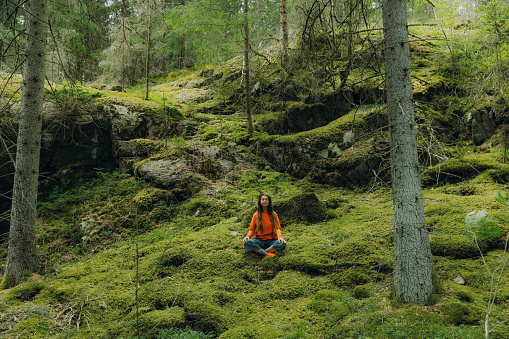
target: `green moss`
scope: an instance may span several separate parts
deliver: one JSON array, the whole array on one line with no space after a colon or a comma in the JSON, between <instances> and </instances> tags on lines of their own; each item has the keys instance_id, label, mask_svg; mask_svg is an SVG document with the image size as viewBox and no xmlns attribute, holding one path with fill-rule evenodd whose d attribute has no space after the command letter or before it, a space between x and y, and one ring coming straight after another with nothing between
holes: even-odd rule
<instances>
[{"instance_id":1,"label":"green moss","mask_svg":"<svg viewBox=\"0 0 509 339\"><path fill-rule=\"evenodd\" d=\"M251 199L253 208L255 205L259 194L263 192L270 195L273 200L274 205L280 197L290 197L302 192L299 188L293 184L290 175L284 173L264 171L247 171L243 172L237 183L238 188L242 190L245 196Z\"/></svg>"},{"instance_id":2,"label":"green moss","mask_svg":"<svg viewBox=\"0 0 509 339\"><path fill-rule=\"evenodd\" d=\"M340 291L323 289L325 290L323 290L318 291L315 295L314 300L316 301L320 300L321 301L330 302L339 300L343 298L345 294Z\"/></svg>"},{"instance_id":3,"label":"green moss","mask_svg":"<svg viewBox=\"0 0 509 339\"><path fill-rule=\"evenodd\" d=\"M479 322L482 318L481 314L470 306L462 303L450 303L442 306L442 311L448 322L455 325L465 324L466 325L475 324Z\"/></svg>"},{"instance_id":4,"label":"green moss","mask_svg":"<svg viewBox=\"0 0 509 339\"><path fill-rule=\"evenodd\" d=\"M148 157L155 154L163 149L165 143L159 140L143 139L132 139L124 142L121 146L118 152L117 156L127 156Z\"/></svg>"},{"instance_id":5,"label":"green moss","mask_svg":"<svg viewBox=\"0 0 509 339\"><path fill-rule=\"evenodd\" d=\"M0 284L0 290L4 290L10 288L10 280L8 276L4 274L2 278L2 280Z\"/></svg>"},{"instance_id":6,"label":"green moss","mask_svg":"<svg viewBox=\"0 0 509 339\"><path fill-rule=\"evenodd\" d=\"M372 294L372 290L371 286L363 285L359 285L354 288L353 293L354 297L358 299L364 299L370 297Z\"/></svg>"},{"instance_id":7,"label":"green moss","mask_svg":"<svg viewBox=\"0 0 509 339\"><path fill-rule=\"evenodd\" d=\"M373 273L365 271L359 268L350 268L345 270L340 273L333 273L328 275L328 277L336 286L344 288L351 288L357 285L362 285L371 282L373 279Z\"/></svg>"},{"instance_id":8,"label":"green moss","mask_svg":"<svg viewBox=\"0 0 509 339\"><path fill-rule=\"evenodd\" d=\"M44 283L40 282L26 282L13 288L8 292L7 297L8 299L15 300L22 302L30 301L34 299L45 287Z\"/></svg>"},{"instance_id":9,"label":"green moss","mask_svg":"<svg viewBox=\"0 0 509 339\"><path fill-rule=\"evenodd\" d=\"M509 181L509 165L502 163L502 158L500 154L486 153L486 154L466 156L458 159L450 159L443 163L432 167L424 171L421 175L424 184L428 186L442 185L448 183L455 183L473 178L488 170L488 176L493 182L502 183Z\"/></svg>"},{"instance_id":10,"label":"green moss","mask_svg":"<svg viewBox=\"0 0 509 339\"><path fill-rule=\"evenodd\" d=\"M320 148L327 144L332 140L338 141L338 140L342 141L345 133L354 129L357 132L362 131L365 126L366 120L372 120L376 116L386 114L384 107L377 107L366 111L353 111L333 121L327 125L322 127L316 128L312 130L298 133L295 136L297 143L305 145L310 143Z\"/></svg>"},{"instance_id":11,"label":"green moss","mask_svg":"<svg viewBox=\"0 0 509 339\"><path fill-rule=\"evenodd\" d=\"M139 317L139 321L138 323L141 333L152 333L157 332L158 329L174 328L180 328L184 327L186 322L184 309L180 307L173 307L168 309L162 310L156 310L141 314ZM132 328L132 334L136 328Z\"/></svg>"},{"instance_id":12,"label":"green moss","mask_svg":"<svg viewBox=\"0 0 509 339\"><path fill-rule=\"evenodd\" d=\"M461 301L463 302L472 303L474 300L474 298L470 292L464 291L457 291L456 293L456 297Z\"/></svg>"},{"instance_id":13,"label":"green moss","mask_svg":"<svg viewBox=\"0 0 509 339\"><path fill-rule=\"evenodd\" d=\"M291 269L296 270L307 273L313 275L324 275L333 271L336 266L334 263L325 263L321 258L317 258L317 253L309 253L305 251L305 252L297 254L283 256L277 261L271 261L270 263L275 266L279 269L286 270ZM298 243L291 243L292 247L295 247L296 252L301 249ZM309 247L307 251L311 251Z\"/></svg>"},{"instance_id":14,"label":"green moss","mask_svg":"<svg viewBox=\"0 0 509 339\"><path fill-rule=\"evenodd\" d=\"M226 329L229 321L227 315L225 315L219 307L207 302L197 301L190 301L185 304L185 315L186 321L192 325L192 327L197 329L202 332L210 332L221 333Z\"/></svg>"},{"instance_id":15,"label":"green moss","mask_svg":"<svg viewBox=\"0 0 509 339\"><path fill-rule=\"evenodd\" d=\"M277 328L271 328L268 331L267 328L260 326L254 326L251 324L243 326L237 326L223 333L218 337L221 339L236 339L240 338L247 339L263 339L284 338L286 333L282 330Z\"/></svg>"},{"instance_id":16,"label":"green moss","mask_svg":"<svg viewBox=\"0 0 509 339\"><path fill-rule=\"evenodd\" d=\"M215 127L211 126L207 126L203 128L201 132L201 136L206 140L211 140L219 136L220 134L220 133Z\"/></svg>"},{"instance_id":17,"label":"green moss","mask_svg":"<svg viewBox=\"0 0 509 339\"><path fill-rule=\"evenodd\" d=\"M149 187L151 188L146 188L141 190L133 197L133 201L136 205L142 209L147 209L151 207L155 204L159 202L167 202L169 199L169 192L165 190Z\"/></svg>"},{"instance_id":18,"label":"green moss","mask_svg":"<svg viewBox=\"0 0 509 339\"><path fill-rule=\"evenodd\" d=\"M463 259L477 257L479 256L479 251L475 245L464 235L457 235L451 234L449 235L438 236L432 235L430 238L430 243L433 256L434 255L442 256L446 256L458 259Z\"/></svg>"},{"instance_id":19,"label":"green moss","mask_svg":"<svg viewBox=\"0 0 509 339\"><path fill-rule=\"evenodd\" d=\"M383 256L383 249L380 244L372 240L358 237L351 237L332 247L328 251L329 255L336 260L337 260L340 265L344 267L353 266L361 266L365 268L369 268L377 266Z\"/></svg>"},{"instance_id":20,"label":"green moss","mask_svg":"<svg viewBox=\"0 0 509 339\"><path fill-rule=\"evenodd\" d=\"M12 331L13 335L17 338L46 338L48 334L49 336L51 324L47 319L36 317L28 319L24 320L21 320L16 327Z\"/></svg>"},{"instance_id":21,"label":"green moss","mask_svg":"<svg viewBox=\"0 0 509 339\"><path fill-rule=\"evenodd\" d=\"M338 291L328 290L321 290L315 294L315 296L311 304L311 308L314 312L325 315L329 320L333 322L337 322L349 315L351 311L349 304L343 301L339 301L346 295L343 293Z\"/></svg>"},{"instance_id":22,"label":"green moss","mask_svg":"<svg viewBox=\"0 0 509 339\"><path fill-rule=\"evenodd\" d=\"M300 272L298 272L291 270L293 271L280 271L271 281L267 282L272 288L270 294L273 298L288 299L292 299L311 294L314 294L319 288L315 281L309 276Z\"/></svg>"},{"instance_id":23,"label":"green moss","mask_svg":"<svg viewBox=\"0 0 509 339\"><path fill-rule=\"evenodd\" d=\"M318 199L315 193L305 193L291 198L278 201L274 203L274 208L279 211L278 217L288 223L300 223L298 222L313 223L322 222L332 218L332 214L328 213L324 205Z\"/></svg>"}]
</instances>

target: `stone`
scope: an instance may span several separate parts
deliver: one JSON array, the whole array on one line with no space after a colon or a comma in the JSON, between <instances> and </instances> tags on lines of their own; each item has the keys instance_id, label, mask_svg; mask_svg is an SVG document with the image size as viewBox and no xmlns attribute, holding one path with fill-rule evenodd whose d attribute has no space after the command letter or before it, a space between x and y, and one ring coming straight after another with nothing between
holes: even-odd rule
<instances>
[{"instance_id":1,"label":"stone","mask_svg":"<svg viewBox=\"0 0 509 339\"><path fill-rule=\"evenodd\" d=\"M465 282L462 276L458 274L458 275L452 280L458 284L463 285L465 285Z\"/></svg>"}]
</instances>

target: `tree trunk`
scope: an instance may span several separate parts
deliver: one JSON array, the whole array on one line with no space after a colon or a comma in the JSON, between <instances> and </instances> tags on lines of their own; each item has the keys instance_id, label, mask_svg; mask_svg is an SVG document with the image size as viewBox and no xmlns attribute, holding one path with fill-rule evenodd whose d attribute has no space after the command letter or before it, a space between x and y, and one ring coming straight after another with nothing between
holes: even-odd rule
<instances>
[{"instance_id":1,"label":"tree trunk","mask_svg":"<svg viewBox=\"0 0 509 339\"><path fill-rule=\"evenodd\" d=\"M248 131L248 135L252 137L253 131L251 112L251 100L250 96L249 75L249 37L248 14L248 0L244 0L244 77L246 109L247 117Z\"/></svg>"},{"instance_id":2,"label":"tree trunk","mask_svg":"<svg viewBox=\"0 0 509 339\"><path fill-rule=\"evenodd\" d=\"M182 35L180 38L180 46L179 65L179 69L185 69L186 67L186 45L186 41L184 33L182 33ZM186 4L185 0L181 0L180 3L181 6L185 6Z\"/></svg>"},{"instance_id":3,"label":"tree trunk","mask_svg":"<svg viewBox=\"0 0 509 339\"><path fill-rule=\"evenodd\" d=\"M148 24L148 36L147 40L146 59L146 66L145 73L146 83L146 87L145 100L149 100L149 81L150 59L151 42L152 26L152 15L151 4L151 0L148 0L148 9L149 13Z\"/></svg>"},{"instance_id":4,"label":"tree trunk","mask_svg":"<svg viewBox=\"0 0 509 339\"><path fill-rule=\"evenodd\" d=\"M122 0L121 12L122 34L123 39L119 49L121 52L121 80L122 92L125 88L127 83L128 74L127 76L128 71L126 65L126 60L125 62L126 57L124 49L121 46L125 44L127 50L129 50L129 42L127 39L127 32L128 28L126 26L126 22L128 17L127 10L127 5L126 0Z\"/></svg>"},{"instance_id":5,"label":"tree trunk","mask_svg":"<svg viewBox=\"0 0 509 339\"><path fill-rule=\"evenodd\" d=\"M4 279L2 283L3 287L13 287L20 283L24 272L35 272L38 268L39 264L36 246L36 221L37 211L36 207L37 199L41 137L45 71L44 67L48 11L46 0L30 0L25 3L26 8L27 32L23 71L23 77L16 160L13 191L8 253Z\"/></svg>"},{"instance_id":6,"label":"tree trunk","mask_svg":"<svg viewBox=\"0 0 509 339\"><path fill-rule=\"evenodd\" d=\"M280 0L280 14L281 36L281 65L284 70L287 66L288 60L288 34L287 11L287 0Z\"/></svg>"},{"instance_id":7,"label":"tree trunk","mask_svg":"<svg viewBox=\"0 0 509 339\"><path fill-rule=\"evenodd\" d=\"M3 31L4 29L4 22L6 17L7 5L6 0L0 0L0 29ZM3 55L4 49L3 44L4 46L4 41L3 32L0 36L0 67L3 60Z\"/></svg>"},{"instance_id":8,"label":"tree trunk","mask_svg":"<svg viewBox=\"0 0 509 339\"><path fill-rule=\"evenodd\" d=\"M412 92L406 6L405 0L385 0L382 7L385 44L385 59L387 98L390 134L391 156L391 168L393 195L394 221L394 288L396 296L407 302L425 305L431 296L433 267L429 238L424 212L417 149L414 114L412 99Z\"/></svg>"}]
</instances>

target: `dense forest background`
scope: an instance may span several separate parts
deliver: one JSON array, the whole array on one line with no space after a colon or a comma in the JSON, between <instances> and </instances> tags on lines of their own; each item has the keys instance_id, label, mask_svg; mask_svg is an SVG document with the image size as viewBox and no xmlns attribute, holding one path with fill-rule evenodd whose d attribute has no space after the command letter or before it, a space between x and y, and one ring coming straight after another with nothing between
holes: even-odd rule
<instances>
[{"instance_id":1,"label":"dense forest background","mask_svg":"<svg viewBox=\"0 0 509 339\"><path fill-rule=\"evenodd\" d=\"M164 76L172 70L197 67L209 64L219 65L243 53L243 30L244 21L242 1L161 1L157 0L137 1L50 1L50 21L51 33L47 44L50 50L48 79L57 83L66 81L119 83L127 87L135 86L144 78L147 59L147 47L152 56L150 60L150 77ZM309 48L310 38L321 33L330 45L330 53L347 54L349 46L347 41L355 43L358 48L360 41L366 40L365 33L375 34L382 27L380 4L375 1L291 1L287 4L289 29L293 50ZM413 25L432 25L444 34L440 39L450 39L451 47L471 40L472 44L465 44L466 52L480 52L496 46L501 53L506 31L505 22L507 5L502 1L409 1L408 6L409 21ZM280 17L278 1L255 0L249 2L250 48L252 54L265 55L280 41ZM5 0L4 4L3 47L3 67L7 72L19 68L19 54L23 47L23 40L18 38L23 29L23 10L16 2ZM460 26L480 29L485 35L481 45L474 45L476 37L456 28ZM502 57L493 52L493 57ZM348 61L345 54L343 60Z\"/></svg>"},{"instance_id":2,"label":"dense forest background","mask_svg":"<svg viewBox=\"0 0 509 339\"><path fill-rule=\"evenodd\" d=\"M509 2L501 0L469 1L407 1L413 95L424 206L434 263L433 294L428 306L405 304L392 291L393 257L392 201L381 1L352 0L222 0L180 1L148 0L49 0L46 76L37 225L38 273L24 275L22 285L0 292L0 337L22 338L506 338L508 332L507 221L509 94ZM23 2L0 0L1 102L0 131L0 227L7 240L25 39L26 9ZM272 259L246 255L242 242L259 192L271 194L289 247ZM0 247L0 258L7 258L6 240ZM284 21L280 9L285 3L288 12Z\"/></svg>"}]
</instances>

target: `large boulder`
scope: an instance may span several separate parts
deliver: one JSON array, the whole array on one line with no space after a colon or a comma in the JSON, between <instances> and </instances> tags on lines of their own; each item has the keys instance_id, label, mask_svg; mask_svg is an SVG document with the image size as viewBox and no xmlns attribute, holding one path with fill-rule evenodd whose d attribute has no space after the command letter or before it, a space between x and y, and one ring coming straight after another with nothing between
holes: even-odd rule
<instances>
[{"instance_id":1,"label":"large boulder","mask_svg":"<svg viewBox=\"0 0 509 339\"><path fill-rule=\"evenodd\" d=\"M307 193L285 200L279 201L274 203L274 210L276 210L282 223L297 223L302 222L310 224L324 221L330 219L331 217L324 205L317 197L314 193Z\"/></svg>"},{"instance_id":2,"label":"large boulder","mask_svg":"<svg viewBox=\"0 0 509 339\"><path fill-rule=\"evenodd\" d=\"M168 136L192 133L194 126L183 118L179 111L148 102L141 104L135 100L127 100L120 101L110 98L102 98L95 101L77 104L70 99L58 103L48 102L44 104L40 168L39 199L81 184L95 176L98 170L107 171L115 169L124 162L123 155L130 155L126 141L133 139L161 139ZM10 207L8 195L12 188L13 172L12 159L16 156L15 143L17 131L17 117L19 113L19 104L13 104L8 115L2 116L0 126L5 148L9 151L0 151L0 160L3 165L0 169L0 176L3 178L0 183L0 216L8 215ZM8 224L0 221L0 234L8 232ZM125 166L128 170L133 168L134 162L129 166Z\"/></svg>"},{"instance_id":3,"label":"large boulder","mask_svg":"<svg viewBox=\"0 0 509 339\"><path fill-rule=\"evenodd\" d=\"M470 113L468 117L468 121L471 125L472 140L473 140L475 145L480 145L491 137L497 126L495 114L490 110L484 109L482 110L474 111Z\"/></svg>"},{"instance_id":4,"label":"large boulder","mask_svg":"<svg viewBox=\"0 0 509 339\"><path fill-rule=\"evenodd\" d=\"M173 195L179 200L186 199L191 195L200 191L206 180L203 176L195 172L185 159L178 159L176 160L162 160L150 161L143 164L137 169L137 174L157 186L170 190Z\"/></svg>"}]
</instances>

